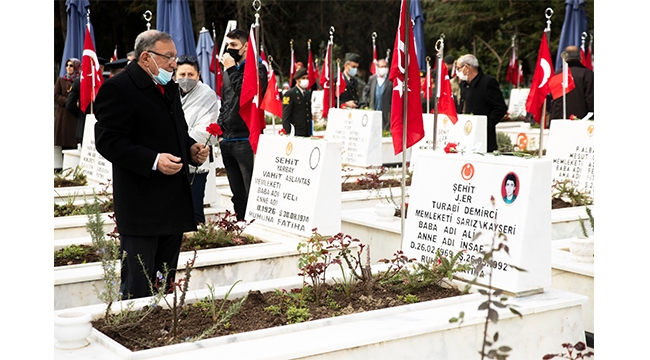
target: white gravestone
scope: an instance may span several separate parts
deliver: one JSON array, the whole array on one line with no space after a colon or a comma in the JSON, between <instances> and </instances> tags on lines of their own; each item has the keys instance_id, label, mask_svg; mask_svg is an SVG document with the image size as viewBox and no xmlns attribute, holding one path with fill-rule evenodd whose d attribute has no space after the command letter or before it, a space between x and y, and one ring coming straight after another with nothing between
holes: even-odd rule
<instances>
[{"instance_id":1,"label":"white gravestone","mask_svg":"<svg viewBox=\"0 0 650 360\"><path fill-rule=\"evenodd\" d=\"M442 255L449 257L458 252L463 251L460 261L465 263L480 256L481 247L487 251L494 234L505 233L510 255L502 251L494 254L492 285L499 289L517 294L538 293L551 284L551 194L550 187L551 161L547 159L525 158L510 156L447 154L439 150L421 156L418 160L418 172L414 170L402 249L409 258L413 257L422 262L434 259L436 250L440 250ZM487 284L487 266L477 282ZM470 280L474 278L474 274L468 272L457 275ZM508 199L507 189L513 189L512 197ZM527 271L523 272L515 270L512 264ZM480 232L478 238L472 243L472 237ZM495 198L493 206L491 196Z\"/></svg>"},{"instance_id":2,"label":"white gravestone","mask_svg":"<svg viewBox=\"0 0 650 360\"><path fill-rule=\"evenodd\" d=\"M313 228L317 228L319 233L325 235L333 235L340 232L341 224L341 152L339 143L316 138L311 138L269 135L261 135L259 141L249 193L246 217L248 221L255 219L255 224L263 224L273 228L302 236L311 237Z\"/></svg>"},{"instance_id":3,"label":"white gravestone","mask_svg":"<svg viewBox=\"0 0 650 360\"><path fill-rule=\"evenodd\" d=\"M448 143L453 143L457 144L457 149L469 152L477 151L482 153L486 153L486 146L487 117L483 115L458 115L458 120L455 125L445 114L438 114L437 134L436 139L437 144L436 149L440 150L445 148ZM423 153L428 153L433 151L433 130L434 114L423 114L424 127L425 133L424 138L413 146L413 153L411 163L412 167L417 161L417 156Z\"/></svg>"},{"instance_id":4,"label":"white gravestone","mask_svg":"<svg viewBox=\"0 0 650 360\"><path fill-rule=\"evenodd\" d=\"M107 160L96 150L94 129L96 120L93 114L87 114L86 116L84 132L82 141L81 156L79 165L83 168L89 182L97 184L106 183L112 178L112 164Z\"/></svg>"},{"instance_id":5,"label":"white gravestone","mask_svg":"<svg viewBox=\"0 0 650 360\"><path fill-rule=\"evenodd\" d=\"M534 151L539 149L539 144L540 128L532 128L529 123L522 122L519 126L513 127L501 127L496 129L496 132L502 132L509 136L515 151ZM548 141L549 129L543 129L543 137L542 145L543 149L548 149Z\"/></svg>"},{"instance_id":6,"label":"white gravestone","mask_svg":"<svg viewBox=\"0 0 650 360\"><path fill-rule=\"evenodd\" d=\"M571 181L571 185L576 189L594 198L594 158L595 154L594 145L594 121L570 120L553 120L551 125L546 156L552 160L552 179L555 181L563 181L567 179Z\"/></svg>"},{"instance_id":7,"label":"white gravestone","mask_svg":"<svg viewBox=\"0 0 650 360\"><path fill-rule=\"evenodd\" d=\"M344 164L363 167L376 166L382 166L382 113L379 111L339 109L333 108L329 111L325 138L326 140L340 142L342 150L341 160Z\"/></svg>"},{"instance_id":8,"label":"white gravestone","mask_svg":"<svg viewBox=\"0 0 650 360\"><path fill-rule=\"evenodd\" d=\"M527 115L526 114L525 105L530 90L528 87L523 89L511 89L508 107L508 113L511 119Z\"/></svg>"}]
</instances>

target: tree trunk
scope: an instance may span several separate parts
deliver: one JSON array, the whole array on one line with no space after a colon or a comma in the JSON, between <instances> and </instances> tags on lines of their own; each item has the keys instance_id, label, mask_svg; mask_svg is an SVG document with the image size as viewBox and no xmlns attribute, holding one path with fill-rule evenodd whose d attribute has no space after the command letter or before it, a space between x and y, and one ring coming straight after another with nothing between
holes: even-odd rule
<instances>
[{"instance_id":1,"label":"tree trunk","mask_svg":"<svg viewBox=\"0 0 650 360\"><path fill-rule=\"evenodd\" d=\"M195 14L194 29L195 33L199 33L202 28L206 26L205 16L204 1L202 0L194 0Z\"/></svg>"},{"instance_id":2,"label":"tree trunk","mask_svg":"<svg viewBox=\"0 0 650 360\"><path fill-rule=\"evenodd\" d=\"M59 14L61 22L61 27L63 43L65 44L65 42L67 31L67 19L66 4L65 6L66 1L64 0L60 0L58 1L59 5Z\"/></svg>"}]
</instances>

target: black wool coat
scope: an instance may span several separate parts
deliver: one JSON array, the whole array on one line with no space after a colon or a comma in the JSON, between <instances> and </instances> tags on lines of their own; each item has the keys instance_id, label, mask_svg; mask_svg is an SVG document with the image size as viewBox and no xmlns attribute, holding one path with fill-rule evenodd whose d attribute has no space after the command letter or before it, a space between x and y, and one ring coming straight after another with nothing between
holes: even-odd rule
<instances>
[{"instance_id":1,"label":"black wool coat","mask_svg":"<svg viewBox=\"0 0 650 360\"><path fill-rule=\"evenodd\" d=\"M495 127L501 120L507 112L508 109L498 83L496 79L480 71L470 83L464 81L460 83L461 93L460 103L457 108L457 114L487 115L487 151L490 152L497 150L496 133Z\"/></svg>"},{"instance_id":2,"label":"black wool coat","mask_svg":"<svg viewBox=\"0 0 650 360\"><path fill-rule=\"evenodd\" d=\"M171 81L164 86L164 95L157 87L149 74L133 61L119 74L107 80L101 87L95 101L95 143L97 151L112 163L114 208L119 234L135 236L153 236L174 234L196 230L189 175L190 148L195 142L189 135L178 91L178 85ZM152 170L158 153L169 153L182 159L183 169L174 175L165 175L157 170Z\"/></svg>"}]
</instances>

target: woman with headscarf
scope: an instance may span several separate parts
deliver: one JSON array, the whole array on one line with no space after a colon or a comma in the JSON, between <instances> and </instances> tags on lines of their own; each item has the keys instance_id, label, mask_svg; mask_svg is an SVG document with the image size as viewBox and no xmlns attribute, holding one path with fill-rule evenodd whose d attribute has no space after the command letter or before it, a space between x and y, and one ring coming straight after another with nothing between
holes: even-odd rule
<instances>
[{"instance_id":1,"label":"woman with headscarf","mask_svg":"<svg viewBox=\"0 0 650 360\"><path fill-rule=\"evenodd\" d=\"M201 74L198 61L195 56L182 55L178 57L175 77L180 89L181 102L188 127L189 134L196 142L205 144L209 137L206 127L212 123L216 123L219 114L216 94L209 86L201 81ZM203 206L207 177L210 172L211 155L210 160L206 160L200 167L190 166L190 171L192 180L191 187L194 203L196 224L205 223L205 218ZM210 145L216 145L218 140L212 137Z\"/></svg>"},{"instance_id":2,"label":"woman with headscarf","mask_svg":"<svg viewBox=\"0 0 650 360\"><path fill-rule=\"evenodd\" d=\"M56 81L54 91L54 99L57 106L54 125L54 146L61 146L63 150L70 149L75 149L77 146L77 139L76 135L77 127L77 117L68 111L65 106L66 100L72 88L73 81L80 76L81 62L75 58L70 58L65 63L66 69L66 73Z\"/></svg>"}]
</instances>

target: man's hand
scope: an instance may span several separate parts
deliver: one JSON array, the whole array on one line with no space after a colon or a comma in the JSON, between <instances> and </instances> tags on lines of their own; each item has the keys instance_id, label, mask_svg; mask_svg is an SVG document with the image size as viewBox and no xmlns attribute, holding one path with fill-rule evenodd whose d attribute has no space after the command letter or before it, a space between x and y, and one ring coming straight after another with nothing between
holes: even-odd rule
<instances>
[{"instance_id":1,"label":"man's hand","mask_svg":"<svg viewBox=\"0 0 650 360\"><path fill-rule=\"evenodd\" d=\"M221 62L223 65L225 69L227 69L235 65L235 61L229 53L225 52L222 55Z\"/></svg>"},{"instance_id":2,"label":"man's hand","mask_svg":"<svg viewBox=\"0 0 650 360\"><path fill-rule=\"evenodd\" d=\"M173 175L182 169L182 162L180 157L177 157L168 153L161 153L158 160L157 169L161 172L166 175Z\"/></svg>"},{"instance_id":3,"label":"man's hand","mask_svg":"<svg viewBox=\"0 0 650 360\"><path fill-rule=\"evenodd\" d=\"M356 108L358 107L354 100L350 100L346 102L345 103L346 107L349 108Z\"/></svg>"},{"instance_id":4,"label":"man's hand","mask_svg":"<svg viewBox=\"0 0 650 360\"><path fill-rule=\"evenodd\" d=\"M196 143L191 146L190 151L191 157L193 162L200 164L203 164L207 158L208 157L210 148L200 143Z\"/></svg>"}]
</instances>

